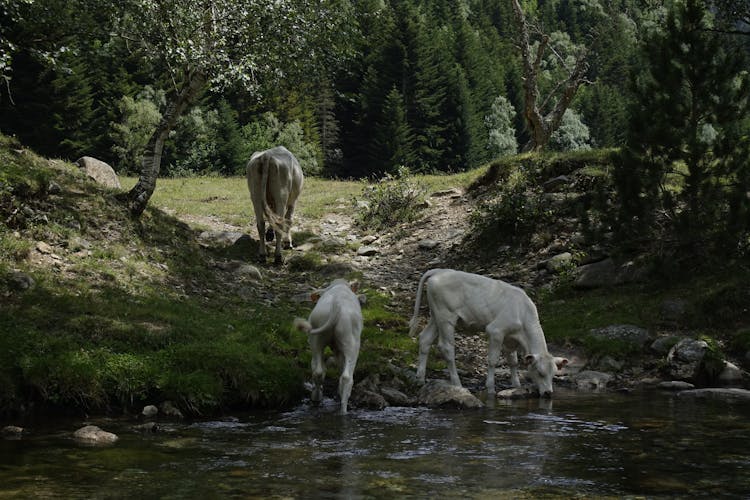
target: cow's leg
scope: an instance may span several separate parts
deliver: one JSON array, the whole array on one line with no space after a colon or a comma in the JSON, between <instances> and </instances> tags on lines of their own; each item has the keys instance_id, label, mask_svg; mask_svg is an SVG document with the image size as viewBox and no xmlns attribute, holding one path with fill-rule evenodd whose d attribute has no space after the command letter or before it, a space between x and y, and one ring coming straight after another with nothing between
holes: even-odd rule
<instances>
[{"instance_id":1,"label":"cow's leg","mask_svg":"<svg viewBox=\"0 0 750 500\"><path fill-rule=\"evenodd\" d=\"M488 360L486 384L486 388L488 395L495 395L495 373L496 367L499 361L502 350L502 341L499 342L495 335L490 334L488 344Z\"/></svg>"},{"instance_id":2,"label":"cow's leg","mask_svg":"<svg viewBox=\"0 0 750 500\"><path fill-rule=\"evenodd\" d=\"M287 208L285 216L285 228L287 236L288 244L290 249L293 248L292 235L291 226L292 228L292 219L294 211L294 203L291 203Z\"/></svg>"},{"instance_id":3,"label":"cow's leg","mask_svg":"<svg viewBox=\"0 0 750 500\"><path fill-rule=\"evenodd\" d=\"M518 358L516 349L508 352L504 354L510 368L510 375L511 383L512 387L520 387L520 383L518 371Z\"/></svg>"},{"instance_id":4,"label":"cow's leg","mask_svg":"<svg viewBox=\"0 0 750 500\"><path fill-rule=\"evenodd\" d=\"M419 351L417 372L416 375L418 382L423 383L425 382L426 374L426 367L430 349L437 336L437 331L435 323L431 317L429 322L419 335Z\"/></svg>"},{"instance_id":5,"label":"cow's leg","mask_svg":"<svg viewBox=\"0 0 750 500\"><path fill-rule=\"evenodd\" d=\"M311 362L313 385L311 396L311 400L313 404L318 405L322 399L322 387L325 376L325 368L323 360L323 356L324 346L319 344L319 342L315 339L311 338L312 361Z\"/></svg>"},{"instance_id":6,"label":"cow's leg","mask_svg":"<svg viewBox=\"0 0 750 500\"><path fill-rule=\"evenodd\" d=\"M455 323L446 321L444 322L437 322L439 331L438 336L438 347L447 363L451 385L462 387L457 371L455 360Z\"/></svg>"},{"instance_id":7,"label":"cow's leg","mask_svg":"<svg viewBox=\"0 0 750 500\"><path fill-rule=\"evenodd\" d=\"M341 407L340 411L342 415L347 413L348 404L353 384L353 375L356 365L358 354L357 352L346 354L341 375L339 381L339 392L341 403Z\"/></svg>"},{"instance_id":8,"label":"cow's leg","mask_svg":"<svg viewBox=\"0 0 750 500\"><path fill-rule=\"evenodd\" d=\"M286 228L280 227L275 227L275 239L276 237L274 259L275 264L282 264L283 262L282 250L284 234L283 231ZM283 220L285 206L287 201L286 197L282 194L280 199L275 199L273 208L276 215L276 223Z\"/></svg>"},{"instance_id":9,"label":"cow's leg","mask_svg":"<svg viewBox=\"0 0 750 500\"><path fill-rule=\"evenodd\" d=\"M256 225L258 232L258 260L261 262L265 262L266 258L266 243L264 238L265 234L265 222L262 210L256 210Z\"/></svg>"}]
</instances>

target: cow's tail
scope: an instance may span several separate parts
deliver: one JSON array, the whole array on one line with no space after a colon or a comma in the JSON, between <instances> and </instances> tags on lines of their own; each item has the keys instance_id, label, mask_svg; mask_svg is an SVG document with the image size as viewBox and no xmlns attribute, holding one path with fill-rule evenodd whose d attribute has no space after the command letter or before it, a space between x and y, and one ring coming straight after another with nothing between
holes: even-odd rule
<instances>
[{"instance_id":1,"label":"cow's tail","mask_svg":"<svg viewBox=\"0 0 750 500\"><path fill-rule=\"evenodd\" d=\"M271 227L275 231L282 233L282 235L286 235L288 231L284 217L276 214L270 206L268 202L268 186L269 172L271 159L268 155L264 155L262 159L261 168L261 186L263 194L263 209L265 217Z\"/></svg>"},{"instance_id":2,"label":"cow's tail","mask_svg":"<svg viewBox=\"0 0 750 500\"><path fill-rule=\"evenodd\" d=\"M441 269L434 269L428 271L423 274L419 282L417 291L413 315L411 319L409 324L410 326L409 335L412 336L415 334L418 327L418 318L421 301L422 291L425 283L427 279L428 279L437 272Z\"/></svg>"},{"instance_id":3,"label":"cow's tail","mask_svg":"<svg viewBox=\"0 0 750 500\"><path fill-rule=\"evenodd\" d=\"M294 327L298 330L306 333L309 335L317 335L333 328L338 321L340 313L340 306L335 300L331 304L331 309L329 315L325 324L317 328L313 328L309 321L302 318L295 318L294 323Z\"/></svg>"}]
</instances>

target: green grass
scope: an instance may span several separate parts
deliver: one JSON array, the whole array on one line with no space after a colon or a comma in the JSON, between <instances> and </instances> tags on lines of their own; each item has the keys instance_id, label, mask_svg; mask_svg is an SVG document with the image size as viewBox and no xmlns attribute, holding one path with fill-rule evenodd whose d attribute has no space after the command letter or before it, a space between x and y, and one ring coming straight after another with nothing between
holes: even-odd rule
<instances>
[{"instance_id":1,"label":"green grass","mask_svg":"<svg viewBox=\"0 0 750 500\"><path fill-rule=\"evenodd\" d=\"M238 176L230 177L208 176L183 178L163 178L158 180L151 202L152 206L160 207L174 214L186 214L199 217L212 217L225 223L241 227L249 227L254 224L254 214L245 177ZM359 198L366 183L361 181L323 179L314 177L307 177L302 192L296 206L296 215L308 219L320 219L328 213L352 212L352 199ZM455 187L465 188L482 173L482 168L473 171L450 175L417 175L413 177L427 186L429 193ZM137 182L137 178L120 176L122 188L128 190ZM199 220L196 227L202 227Z\"/></svg>"}]
</instances>

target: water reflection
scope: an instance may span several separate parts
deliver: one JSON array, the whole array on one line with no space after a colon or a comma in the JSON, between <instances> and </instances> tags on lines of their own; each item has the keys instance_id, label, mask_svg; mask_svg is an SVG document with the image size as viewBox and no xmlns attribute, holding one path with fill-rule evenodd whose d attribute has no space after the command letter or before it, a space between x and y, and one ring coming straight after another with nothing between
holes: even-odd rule
<instances>
[{"instance_id":1,"label":"water reflection","mask_svg":"<svg viewBox=\"0 0 750 500\"><path fill-rule=\"evenodd\" d=\"M336 402L329 401L316 408L305 405L283 413L257 413L234 418L162 425L159 434L136 433L128 421L105 421L99 425L120 435L120 442L109 448L86 448L75 445L67 431L35 429L21 441L0 441L0 497L82 497L101 498L145 496L166 498L203 497L441 498L615 496L747 497L750 493L749 411L746 406L687 401L656 393L625 396L613 394L583 395L561 391L551 400L498 401L482 411L432 410L424 408L390 408L379 412L353 409L348 416L338 415Z\"/></svg>"}]
</instances>

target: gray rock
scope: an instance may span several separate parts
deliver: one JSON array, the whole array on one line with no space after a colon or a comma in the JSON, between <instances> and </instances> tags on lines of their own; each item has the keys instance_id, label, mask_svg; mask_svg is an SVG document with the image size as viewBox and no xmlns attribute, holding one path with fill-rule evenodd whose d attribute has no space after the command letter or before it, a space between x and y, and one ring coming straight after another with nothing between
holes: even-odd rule
<instances>
[{"instance_id":1,"label":"gray rock","mask_svg":"<svg viewBox=\"0 0 750 500\"><path fill-rule=\"evenodd\" d=\"M142 415L148 418L149 418L153 417L157 415L159 410L158 409L155 405L148 405L144 407L142 411Z\"/></svg>"},{"instance_id":2,"label":"gray rock","mask_svg":"<svg viewBox=\"0 0 750 500\"><path fill-rule=\"evenodd\" d=\"M179 418L183 418L182 412L170 401L165 401L158 407L163 415L170 417Z\"/></svg>"},{"instance_id":3,"label":"gray rock","mask_svg":"<svg viewBox=\"0 0 750 500\"><path fill-rule=\"evenodd\" d=\"M538 392L534 388L530 386L523 386L501 390L496 393L496 397L500 399L525 399L539 396Z\"/></svg>"},{"instance_id":4,"label":"gray rock","mask_svg":"<svg viewBox=\"0 0 750 500\"><path fill-rule=\"evenodd\" d=\"M112 444L118 440L118 436L112 433L105 431L94 425L88 425L76 430L73 435L74 439L82 443L99 445Z\"/></svg>"},{"instance_id":5,"label":"gray rock","mask_svg":"<svg viewBox=\"0 0 750 500\"><path fill-rule=\"evenodd\" d=\"M23 291L33 289L36 284L34 279L29 275L25 273L18 271L11 271L8 275L8 282L11 288L17 291Z\"/></svg>"},{"instance_id":6,"label":"gray rock","mask_svg":"<svg viewBox=\"0 0 750 500\"><path fill-rule=\"evenodd\" d=\"M365 235L361 240L364 246L365 245L370 245L379 239L379 237L374 235Z\"/></svg>"},{"instance_id":7,"label":"gray rock","mask_svg":"<svg viewBox=\"0 0 750 500\"><path fill-rule=\"evenodd\" d=\"M353 398L356 405L362 407L373 410L381 410L389 406L388 402L382 395L372 391L363 389L357 391Z\"/></svg>"},{"instance_id":8,"label":"gray rock","mask_svg":"<svg viewBox=\"0 0 750 500\"><path fill-rule=\"evenodd\" d=\"M742 370L734 364L728 361L724 361L724 366L722 370L719 374L717 378L719 382L723 384L728 385L740 384L743 380L744 375Z\"/></svg>"},{"instance_id":9,"label":"gray rock","mask_svg":"<svg viewBox=\"0 0 750 500\"><path fill-rule=\"evenodd\" d=\"M54 248L50 245L47 243L43 241L38 241L35 247L38 252L46 255L54 253Z\"/></svg>"},{"instance_id":10,"label":"gray rock","mask_svg":"<svg viewBox=\"0 0 750 500\"><path fill-rule=\"evenodd\" d=\"M424 239L418 242L418 247L423 250L429 250L433 249L439 245L439 242L436 241L431 239Z\"/></svg>"},{"instance_id":11,"label":"gray rock","mask_svg":"<svg viewBox=\"0 0 750 500\"><path fill-rule=\"evenodd\" d=\"M695 388L694 384L689 383L684 381L664 381L657 384L657 388L664 390L676 391L691 390Z\"/></svg>"},{"instance_id":12,"label":"gray rock","mask_svg":"<svg viewBox=\"0 0 750 500\"><path fill-rule=\"evenodd\" d=\"M613 286L615 283L616 271L616 267L614 262L610 257L601 261L581 266L577 269L577 276L574 282L573 287L580 289L590 289Z\"/></svg>"},{"instance_id":13,"label":"gray rock","mask_svg":"<svg viewBox=\"0 0 750 500\"><path fill-rule=\"evenodd\" d=\"M589 370L585 370L571 376L570 379L576 388L586 390L596 390L605 389L613 377L611 374Z\"/></svg>"},{"instance_id":14,"label":"gray rock","mask_svg":"<svg viewBox=\"0 0 750 500\"><path fill-rule=\"evenodd\" d=\"M373 246L370 246L366 245L361 247L357 250L357 255L360 256L371 256L380 253L379 249Z\"/></svg>"},{"instance_id":15,"label":"gray rock","mask_svg":"<svg viewBox=\"0 0 750 500\"><path fill-rule=\"evenodd\" d=\"M750 391L748 390L737 388L707 388L703 389L698 389L683 391L677 394L680 398L692 398L704 400L716 400L728 402L750 402Z\"/></svg>"},{"instance_id":16,"label":"gray rock","mask_svg":"<svg viewBox=\"0 0 750 500\"><path fill-rule=\"evenodd\" d=\"M388 387L384 387L379 391L385 399L390 405L397 406L408 406L413 403L412 399L402 392L396 389Z\"/></svg>"},{"instance_id":17,"label":"gray rock","mask_svg":"<svg viewBox=\"0 0 750 500\"><path fill-rule=\"evenodd\" d=\"M320 243L320 245L323 249L332 250L344 248L346 247L347 243L345 239L340 237L333 236L322 240Z\"/></svg>"},{"instance_id":18,"label":"gray rock","mask_svg":"<svg viewBox=\"0 0 750 500\"><path fill-rule=\"evenodd\" d=\"M106 187L112 188L121 189L121 184L113 168L105 162L89 156L85 156L78 159L76 163L83 172L98 183Z\"/></svg>"},{"instance_id":19,"label":"gray rock","mask_svg":"<svg viewBox=\"0 0 750 500\"><path fill-rule=\"evenodd\" d=\"M548 271L553 273L557 273L568 267L572 264L573 260L572 254L568 252L563 252L552 257L544 262L544 266Z\"/></svg>"},{"instance_id":20,"label":"gray rock","mask_svg":"<svg viewBox=\"0 0 750 500\"><path fill-rule=\"evenodd\" d=\"M159 431L159 425L155 422L149 422L133 426L133 429L138 432L151 433L155 433Z\"/></svg>"},{"instance_id":21,"label":"gray rock","mask_svg":"<svg viewBox=\"0 0 750 500\"><path fill-rule=\"evenodd\" d=\"M688 339L682 339L674 346L672 348L668 354L668 361L697 362L701 362L708 348L708 344L704 340Z\"/></svg>"},{"instance_id":22,"label":"gray rock","mask_svg":"<svg viewBox=\"0 0 750 500\"><path fill-rule=\"evenodd\" d=\"M0 433L4 439L14 440L16 439L20 439L24 433L24 429L21 427L9 425L4 427Z\"/></svg>"},{"instance_id":23,"label":"gray rock","mask_svg":"<svg viewBox=\"0 0 750 500\"><path fill-rule=\"evenodd\" d=\"M418 398L418 403L430 407L451 407L465 409L480 408L485 405L472 394L468 389L451 385L445 381L431 380L426 383L420 391Z\"/></svg>"},{"instance_id":24,"label":"gray rock","mask_svg":"<svg viewBox=\"0 0 750 500\"><path fill-rule=\"evenodd\" d=\"M696 380L700 375L702 361L708 348L707 342L693 339L682 339L670 350L667 356L668 370L671 377L675 379L689 381Z\"/></svg>"},{"instance_id":25,"label":"gray rock","mask_svg":"<svg viewBox=\"0 0 750 500\"><path fill-rule=\"evenodd\" d=\"M617 340L642 346L649 340L650 336L648 330L634 325L611 325L609 326L590 330L590 334L596 337L604 338L610 340Z\"/></svg>"},{"instance_id":26,"label":"gray rock","mask_svg":"<svg viewBox=\"0 0 750 500\"><path fill-rule=\"evenodd\" d=\"M47 188L47 192L52 195L56 195L61 193L62 192L62 188L61 187L58 183L54 181L50 181Z\"/></svg>"},{"instance_id":27,"label":"gray rock","mask_svg":"<svg viewBox=\"0 0 750 500\"><path fill-rule=\"evenodd\" d=\"M251 239L249 235L241 232L225 231L203 231L198 236L199 243L205 246L220 247L229 247L234 245L245 239Z\"/></svg>"}]
</instances>

